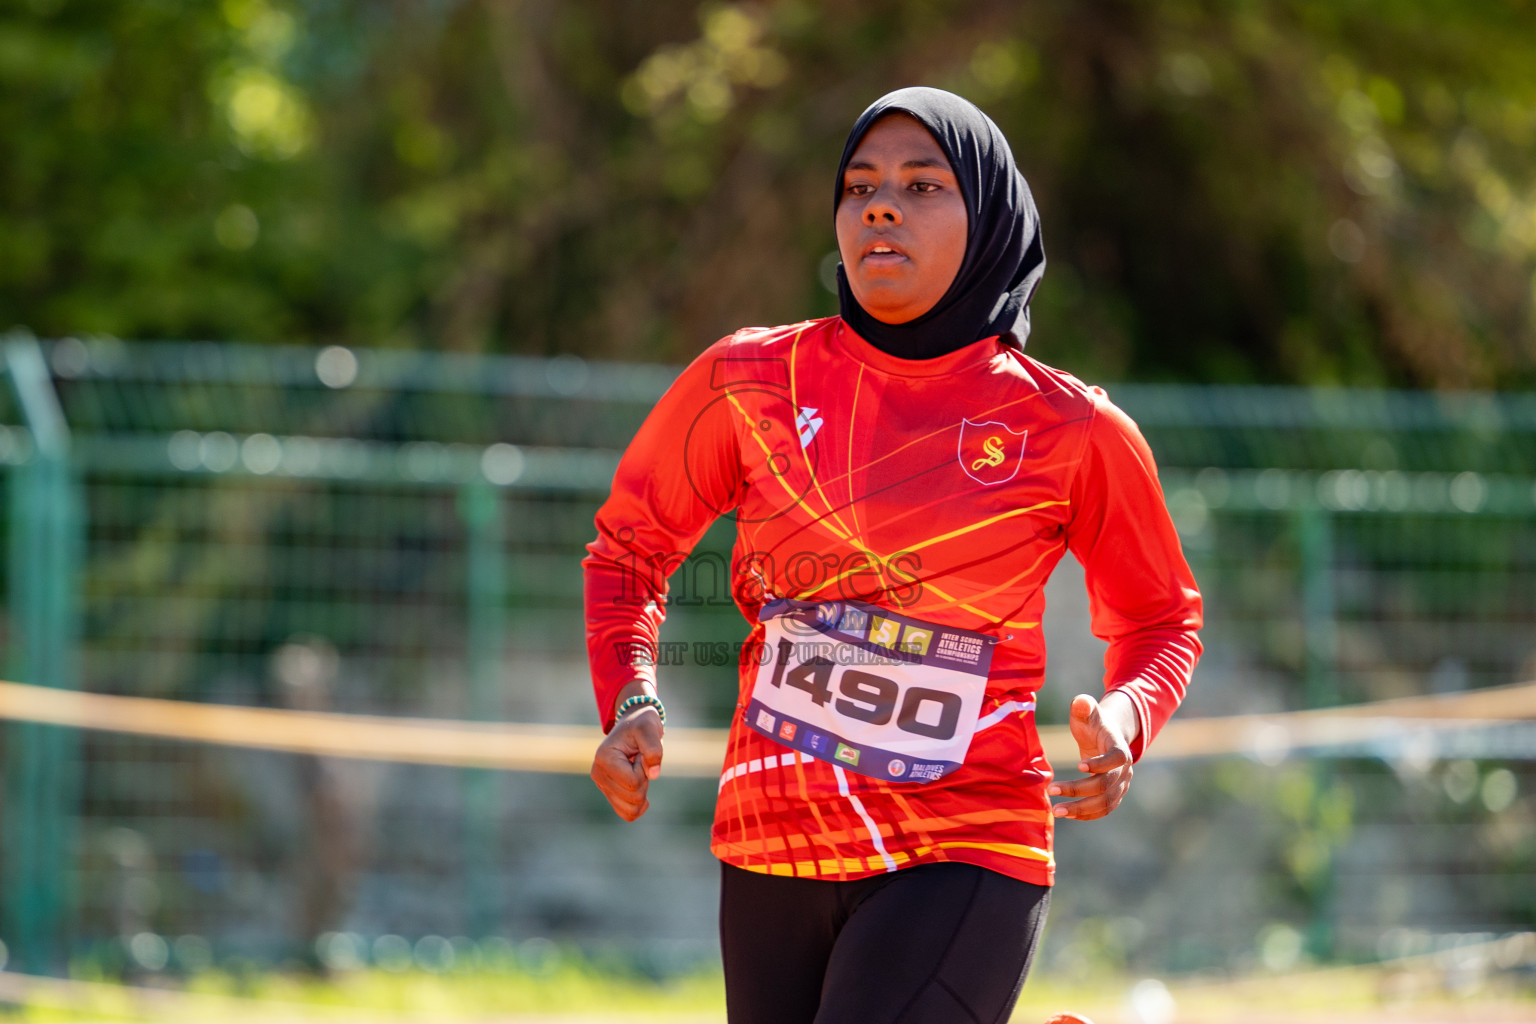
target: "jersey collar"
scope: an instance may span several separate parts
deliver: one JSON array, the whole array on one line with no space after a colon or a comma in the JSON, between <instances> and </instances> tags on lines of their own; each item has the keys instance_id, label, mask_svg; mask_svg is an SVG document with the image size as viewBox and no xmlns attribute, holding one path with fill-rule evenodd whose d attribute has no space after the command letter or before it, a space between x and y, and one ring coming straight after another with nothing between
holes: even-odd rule
<instances>
[{"instance_id":1,"label":"jersey collar","mask_svg":"<svg viewBox=\"0 0 1536 1024\"><path fill-rule=\"evenodd\" d=\"M913 360L893 356L877 348L861 337L841 317L837 317L834 333L836 341L850 357L879 372L893 376L916 378L941 377L989 363L997 354L1005 349L1005 336L993 336L979 340L933 359Z\"/></svg>"}]
</instances>

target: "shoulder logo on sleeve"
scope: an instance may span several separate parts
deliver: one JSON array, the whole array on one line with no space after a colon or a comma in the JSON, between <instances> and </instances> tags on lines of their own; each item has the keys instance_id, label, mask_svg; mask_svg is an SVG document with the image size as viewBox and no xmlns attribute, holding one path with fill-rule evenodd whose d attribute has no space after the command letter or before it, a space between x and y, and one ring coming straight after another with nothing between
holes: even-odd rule
<instances>
[{"instance_id":1,"label":"shoulder logo on sleeve","mask_svg":"<svg viewBox=\"0 0 1536 1024\"><path fill-rule=\"evenodd\" d=\"M958 447L958 461L967 475L984 485L993 485L1008 481L1016 475L1024 454L1027 431L1013 431L1001 422L991 421L977 423L962 418Z\"/></svg>"}]
</instances>

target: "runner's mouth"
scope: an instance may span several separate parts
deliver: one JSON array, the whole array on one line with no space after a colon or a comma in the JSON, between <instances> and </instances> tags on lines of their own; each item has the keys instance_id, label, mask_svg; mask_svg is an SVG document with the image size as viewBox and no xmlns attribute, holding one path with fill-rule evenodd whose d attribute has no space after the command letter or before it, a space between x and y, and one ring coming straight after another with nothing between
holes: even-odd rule
<instances>
[{"instance_id":1,"label":"runner's mouth","mask_svg":"<svg viewBox=\"0 0 1536 1024\"><path fill-rule=\"evenodd\" d=\"M908 257L903 251L891 245L884 243L877 243L867 248L863 257L864 262L879 265L892 264L907 261Z\"/></svg>"}]
</instances>

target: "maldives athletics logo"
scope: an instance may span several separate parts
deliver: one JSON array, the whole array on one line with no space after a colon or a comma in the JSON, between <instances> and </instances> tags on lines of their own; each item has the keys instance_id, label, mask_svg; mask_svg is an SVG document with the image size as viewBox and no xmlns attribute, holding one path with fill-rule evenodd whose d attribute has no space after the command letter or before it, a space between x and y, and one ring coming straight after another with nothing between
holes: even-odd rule
<instances>
[{"instance_id":1,"label":"maldives athletics logo","mask_svg":"<svg viewBox=\"0 0 1536 1024\"><path fill-rule=\"evenodd\" d=\"M962 469L971 477L983 485L995 485L1012 479L1017 473L1023 457L1028 430L1015 432L997 421L977 423L962 418L958 447L958 459Z\"/></svg>"}]
</instances>

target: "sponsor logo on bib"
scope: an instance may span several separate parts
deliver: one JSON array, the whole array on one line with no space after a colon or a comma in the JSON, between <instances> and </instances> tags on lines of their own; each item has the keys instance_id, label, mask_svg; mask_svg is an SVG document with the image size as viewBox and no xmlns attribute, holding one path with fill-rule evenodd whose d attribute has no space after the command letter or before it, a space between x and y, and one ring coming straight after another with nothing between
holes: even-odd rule
<instances>
[{"instance_id":1,"label":"sponsor logo on bib","mask_svg":"<svg viewBox=\"0 0 1536 1024\"><path fill-rule=\"evenodd\" d=\"M872 621L868 637L869 642L895 650L902 625L893 619L875 616Z\"/></svg>"},{"instance_id":2,"label":"sponsor logo on bib","mask_svg":"<svg viewBox=\"0 0 1536 1024\"><path fill-rule=\"evenodd\" d=\"M757 723L759 728L770 733L773 731L775 723L775 717L765 710L759 710L757 717Z\"/></svg>"},{"instance_id":3,"label":"sponsor logo on bib","mask_svg":"<svg viewBox=\"0 0 1536 1024\"><path fill-rule=\"evenodd\" d=\"M849 746L845 744L839 743L837 747L834 755L836 759L855 767L859 764L860 754L860 750Z\"/></svg>"},{"instance_id":4,"label":"sponsor logo on bib","mask_svg":"<svg viewBox=\"0 0 1536 1024\"><path fill-rule=\"evenodd\" d=\"M906 653L921 656L927 654L932 637L931 631L908 625L904 631L898 649Z\"/></svg>"},{"instance_id":5,"label":"sponsor logo on bib","mask_svg":"<svg viewBox=\"0 0 1536 1024\"><path fill-rule=\"evenodd\" d=\"M778 734L781 739L788 741L792 741L796 735L797 727L795 723L786 721L780 726Z\"/></svg>"},{"instance_id":6,"label":"sponsor logo on bib","mask_svg":"<svg viewBox=\"0 0 1536 1024\"><path fill-rule=\"evenodd\" d=\"M900 777L906 774L906 763L899 759L892 759L887 766L888 772L893 776Z\"/></svg>"},{"instance_id":7,"label":"sponsor logo on bib","mask_svg":"<svg viewBox=\"0 0 1536 1024\"><path fill-rule=\"evenodd\" d=\"M834 625L843 632L852 636L859 637L865 637L869 628L871 616L862 610L851 607L844 607L841 611L840 618Z\"/></svg>"}]
</instances>

